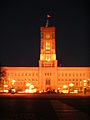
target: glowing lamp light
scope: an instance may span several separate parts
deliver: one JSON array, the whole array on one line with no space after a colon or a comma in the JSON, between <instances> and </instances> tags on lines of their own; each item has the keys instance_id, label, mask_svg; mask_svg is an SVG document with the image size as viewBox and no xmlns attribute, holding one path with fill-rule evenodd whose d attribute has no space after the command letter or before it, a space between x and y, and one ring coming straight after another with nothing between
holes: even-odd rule
<instances>
[{"instance_id":1,"label":"glowing lamp light","mask_svg":"<svg viewBox=\"0 0 90 120\"><path fill-rule=\"evenodd\" d=\"M34 88L34 85L29 86L32 88Z\"/></svg>"},{"instance_id":2,"label":"glowing lamp light","mask_svg":"<svg viewBox=\"0 0 90 120\"><path fill-rule=\"evenodd\" d=\"M13 86L15 82L15 81L13 78L12 83Z\"/></svg>"},{"instance_id":3,"label":"glowing lamp light","mask_svg":"<svg viewBox=\"0 0 90 120\"><path fill-rule=\"evenodd\" d=\"M8 87L8 85L4 85L4 87Z\"/></svg>"},{"instance_id":4,"label":"glowing lamp light","mask_svg":"<svg viewBox=\"0 0 90 120\"><path fill-rule=\"evenodd\" d=\"M72 87L75 85L72 83L70 83L69 86Z\"/></svg>"},{"instance_id":5,"label":"glowing lamp light","mask_svg":"<svg viewBox=\"0 0 90 120\"><path fill-rule=\"evenodd\" d=\"M67 88L67 85L63 85L63 88Z\"/></svg>"},{"instance_id":6,"label":"glowing lamp light","mask_svg":"<svg viewBox=\"0 0 90 120\"><path fill-rule=\"evenodd\" d=\"M4 90L4 92L8 93L8 90Z\"/></svg>"},{"instance_id":7,"label":"glowing lamp light","mask_svg":"<svg viewBox=\"0 0 90 120\"><path fill-rule=\"evenodd\" d=\"M54 61L55 59L56 61L56 55L54 54L52 56Z\"/></svg>"},{"instance_id":8,"label":"glowing lamp light","mask_svg":"<svg viewBox=\"0 0 90 120\"><path fill-rule=\"evenodd\" d=\"M40 60L43 60L44 58L42 54L40 56Z\"/></svg>"},{"instance_id":9,"label":"glowing lamp light","mask_svg":"<svg viewBox=\"0 0 90 120\"><path fill-rule=\"evenodd\" d=\"M82 81L85 83L88 81L84 80Z\"/></svg>"},{"instance_id":10,"label":"glowing lamp light","mask_svg":"<svg viewBox=\"0 0 90 120\"><path fill-rule=\"evenodd\" d=\"M30 83L26 83L26 86L30 86Z\"/></svg>"},{"instance_id":11,"label":"glowing lamp light","mask_svg":"<svg viewBox=\"0 0 90 120\"><path fill-rule=\"evenodd\" d=\"M15 80L13 78L12 82L15 83Z\"/></svg>"},{"instance_id":12,"label":"glowing lamp light","mask_svg":"<svg viewBox=\"0 0 90 120\"><path fill-rule=\"evenodd\" d=\"M87 80L83 80L84 84L84 87L86 87L86 86L87 82L86 84Z\"/></svg>"},{"instance_id":13,"label":"glowing lamp light","mask_svg":"<svg viewBox=\"0 0 90 120\"><path fill-rule=\"evenodd\" d=\"M27 89L26 88L25 93L28 93L30 91Z\"/></svg>"}]
</instances>

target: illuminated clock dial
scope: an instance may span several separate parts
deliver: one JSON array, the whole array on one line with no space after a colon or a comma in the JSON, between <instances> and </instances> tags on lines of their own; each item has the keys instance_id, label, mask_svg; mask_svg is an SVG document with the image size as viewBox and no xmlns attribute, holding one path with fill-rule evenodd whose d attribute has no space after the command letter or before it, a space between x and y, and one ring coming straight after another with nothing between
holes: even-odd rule
<instances>
[{"instance_id":1,"label":"illuminated clock dial","mask_svg":"<svg viewBox=\"0 0 90 120\"><path fill-rule=\"evenodd\" d=\"M46 39L49 39L50 38L50 34L46 34Z\"/></svg>"}]
</instances>

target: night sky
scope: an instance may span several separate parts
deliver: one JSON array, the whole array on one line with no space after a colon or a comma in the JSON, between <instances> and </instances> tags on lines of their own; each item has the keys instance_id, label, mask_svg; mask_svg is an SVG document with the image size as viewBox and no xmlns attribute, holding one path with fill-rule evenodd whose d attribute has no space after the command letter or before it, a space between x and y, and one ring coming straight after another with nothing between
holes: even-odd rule
<instances>
[{"instance_id":1,"label":"night sky","mask_svg":"<svg viewBox=\"0 0 90 120\"><path fill-rule=\"evenodd\" d=\"M9 66L38 66L38 62L40 54L40 26L45 26L46 20L46 15L49 14L52 16L49 22L49 26L55 26L56 28L56 52L58 63L58 65L67 66L90 66L89 60L88 55L89 57L89 51L88 46L89 48L88 41L88 2L85 0L27 0L16 0L18 1L12 0L11 1L5 0L7 1L4 0L0 1L0 62L2 65Z\"/></svg>"}]
</instances>

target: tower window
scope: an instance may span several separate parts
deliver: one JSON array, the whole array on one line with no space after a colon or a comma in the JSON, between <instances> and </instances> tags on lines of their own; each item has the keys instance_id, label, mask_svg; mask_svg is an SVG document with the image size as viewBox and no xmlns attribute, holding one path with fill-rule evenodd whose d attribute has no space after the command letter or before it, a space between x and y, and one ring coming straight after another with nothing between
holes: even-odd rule
<instances>
[{"instance_id":1,"label":"tower window","mask_svg":"<svg viewBox=\"0 0 90 120\"><path fill-rule=\"evenodd\" d=\"M42 32L41 36L42 40L44 38L44 34Z\"/></svg>"},{"instance_id":2,"label":"tower window","mask_svg":"<svg viewBox=\"0 0 90 120\"><path fill-rule=\"evenodd\" d=\"M53 40L55 38L55 34L53 32L52 36Z\"/></svg>"}]
</instances>

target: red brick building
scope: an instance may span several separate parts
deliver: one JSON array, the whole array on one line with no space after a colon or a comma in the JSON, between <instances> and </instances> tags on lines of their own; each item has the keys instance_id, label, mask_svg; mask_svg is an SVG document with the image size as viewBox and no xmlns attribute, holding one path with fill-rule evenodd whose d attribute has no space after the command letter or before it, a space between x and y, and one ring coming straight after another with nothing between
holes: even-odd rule
<instances>
[{"instance_id":1,"label":"red brick building","mask_svg":"<svg viewBox=\"0 0 90 120\"><path fill-rule=\"evenodd\" d=\"M58 67L58 62L56 59L55 39L55 27L48 27L48 20L47 23L45 27L41 27L40 29L41 35L40 54L39 67L5 67L3 68L6 72L5 80L4 81L2 91L7 92L12 88L13 88L17 91L24 91L29 92L42 91L53 90L63 92L83 92L85 87L86 89L88 86L88 82L90 79L90 67Z\"/></svg>"}]
</instances>

